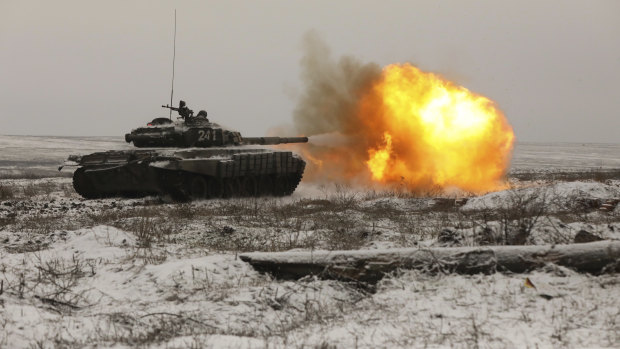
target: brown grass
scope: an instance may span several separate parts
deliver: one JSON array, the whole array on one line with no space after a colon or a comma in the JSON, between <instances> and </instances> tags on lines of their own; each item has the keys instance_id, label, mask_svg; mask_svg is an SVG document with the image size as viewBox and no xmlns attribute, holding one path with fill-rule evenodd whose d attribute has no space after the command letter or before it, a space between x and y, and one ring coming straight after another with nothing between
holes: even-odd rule
<instances>
[{"instance_id":1,"label":"brown grass","mask_svg":"<svg viewBox=\"0 0 620 349\"><path fill-rule=\"evenodd\" d=\"M22 211L0 216L0 229L20 231L29 234L26 240L41 240L40 244L23 245L23 249L45 248L45 237L57 230L72 230L82 227L101 225L113 226L136 234L142 249L157 249L168 244L183 244L193 248L231 252L260 251L280 251L298 248L309 249L357 249L375 241L390 241L397 246L408 247L416 246L420 241L439 238L441 232L473 230L473 238L457 239L463 244L527 244L533 228L548 216L558 217L564 222L580 221L611 224L620 220L617 214L590 214L595 209L589 206L573 212L550 213L545 210L550 201L536 192L528 194L514 190L508 207L462 213L451 198L423 198L402 196L396 203L382 192L359 193L342 186L320 198L281 201L273 198L251 198L167 204L156 198L148 198L131 201L120 199L95 200L82 202L70 188L71 183L41 182L26 184L23 188L4 185L0 188L8 188L4 195L23 195L62 195L69 191L69 206L78 208L78 213L39 213L36 199L32 200L33 211L21 218ZM155 261L165 257L159 253L155 256L144 255ZM557 233L557 242L565 242L566 237ZM91 206L96 213L86 209Z\"/></svg>"},{"instance_id":2,"label":"brown grass","mask_svg":"<svg viewBox=\"0 0 620 349\"><path fill-rule=\"evenodd\" d=\"M15 190L11 187L7 185L0 183L0 200L9 200L14 198L15 196Z\"/></svg>"}]
</instances>

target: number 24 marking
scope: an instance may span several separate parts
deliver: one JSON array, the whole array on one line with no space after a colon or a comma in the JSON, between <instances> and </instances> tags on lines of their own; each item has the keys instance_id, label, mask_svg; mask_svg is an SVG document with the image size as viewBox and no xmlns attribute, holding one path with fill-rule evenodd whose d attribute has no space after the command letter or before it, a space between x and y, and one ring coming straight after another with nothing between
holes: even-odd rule
<instances>
[{"instance_id":1,"label":"number 24 marking","mask_svg":"<svg viewBox=\"0 0 620 349\"><path fill-rule=\"evenodd\" d=\"M206 141L211 140L211 133L210 131L200 130L198 132L199 138L198 136L198 141Z\"/></svg>"}]
</instances>

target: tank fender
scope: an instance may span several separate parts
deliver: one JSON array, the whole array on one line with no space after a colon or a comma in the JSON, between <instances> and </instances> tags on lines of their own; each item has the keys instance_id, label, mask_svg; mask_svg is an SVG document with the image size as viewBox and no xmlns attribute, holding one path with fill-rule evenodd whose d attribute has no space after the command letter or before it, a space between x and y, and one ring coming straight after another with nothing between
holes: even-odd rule
<instances>
[{"instance_id":1,"label":"tank fender","mask_svg":"<svg viewBox=\"0 0 620 349\"><path fill-rule=\"evenodd\" d=\"M212 176L214 177L218 175L218 160L194 159L183 159L185 160L161 161L153 162L149 164L149 166L163 169L189 172L204 175Z\"/></svg>"},{"instance_id":2,"label":"tank fender","mask_svg":"<svg viewBox=\"0 0 620 349\"><path fill-rule=\"evenodd\" d=\"M179 168L176 161L156 161L149 163L150 168L151 167L163 169L172 170L179 170Z\"/></svg>"}]
</instances>

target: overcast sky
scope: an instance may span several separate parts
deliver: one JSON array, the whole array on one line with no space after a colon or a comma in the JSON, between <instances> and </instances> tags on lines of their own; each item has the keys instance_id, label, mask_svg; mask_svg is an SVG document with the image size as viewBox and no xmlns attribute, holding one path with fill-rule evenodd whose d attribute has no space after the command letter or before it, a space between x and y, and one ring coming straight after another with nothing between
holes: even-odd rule
<instances>
[{"instance_id":1,"label":"overcast sky","mask_svg":"<svg viewBox=\"0 0 620 349\"><path fill-rule=\"evenodd\" d=\"M1 0L0 11L0 134L27 135L121 135L153 118L168 115L160 104L169 104L175 7L177 11L177 34L175 104L182 97L194 111L207 108L211 119L251 137L261 135L274 126L289 123L302 87L299 62L302 56L302 37L314 29L331 49L333 56L352 55L365 62L375 62L383 66L398 62L411 62L424 70L436 72L497 102L513 126L520 141L620 142L620 1L300 1L53 1Z\"/></svg>"}]
</instances>

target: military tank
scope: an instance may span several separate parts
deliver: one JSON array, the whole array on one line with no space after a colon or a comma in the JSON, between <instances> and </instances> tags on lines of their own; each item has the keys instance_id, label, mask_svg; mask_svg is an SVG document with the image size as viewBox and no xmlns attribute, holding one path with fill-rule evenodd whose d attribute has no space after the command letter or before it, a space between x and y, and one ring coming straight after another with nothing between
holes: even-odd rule
<instances>
[{"instance_id":1,"label":"military tank","mask_svg":"<svg viewBox=\"0 0 620 349\"><path fill-rule=\"evenodd\" d=\"M73 178L73 188L82 196L89 199L115 196L132 197L151 195L168 196L177 201L238 196L284 196L292 194L301 180L306 163L300 156L290 151L269 149L255 146L308 142L308 137L242 137L239 132L228 130L208 120L206 112L202 111L195 117L182 100L179 107L162 106L179 112L180 117L176 120L165 118L156 118L143 127L138 128L125 135L125 140L133 143L135 147L148 149L115 150L82 155L71 155L63 166L77 166Z\"/></svg>"}]
</instances>

